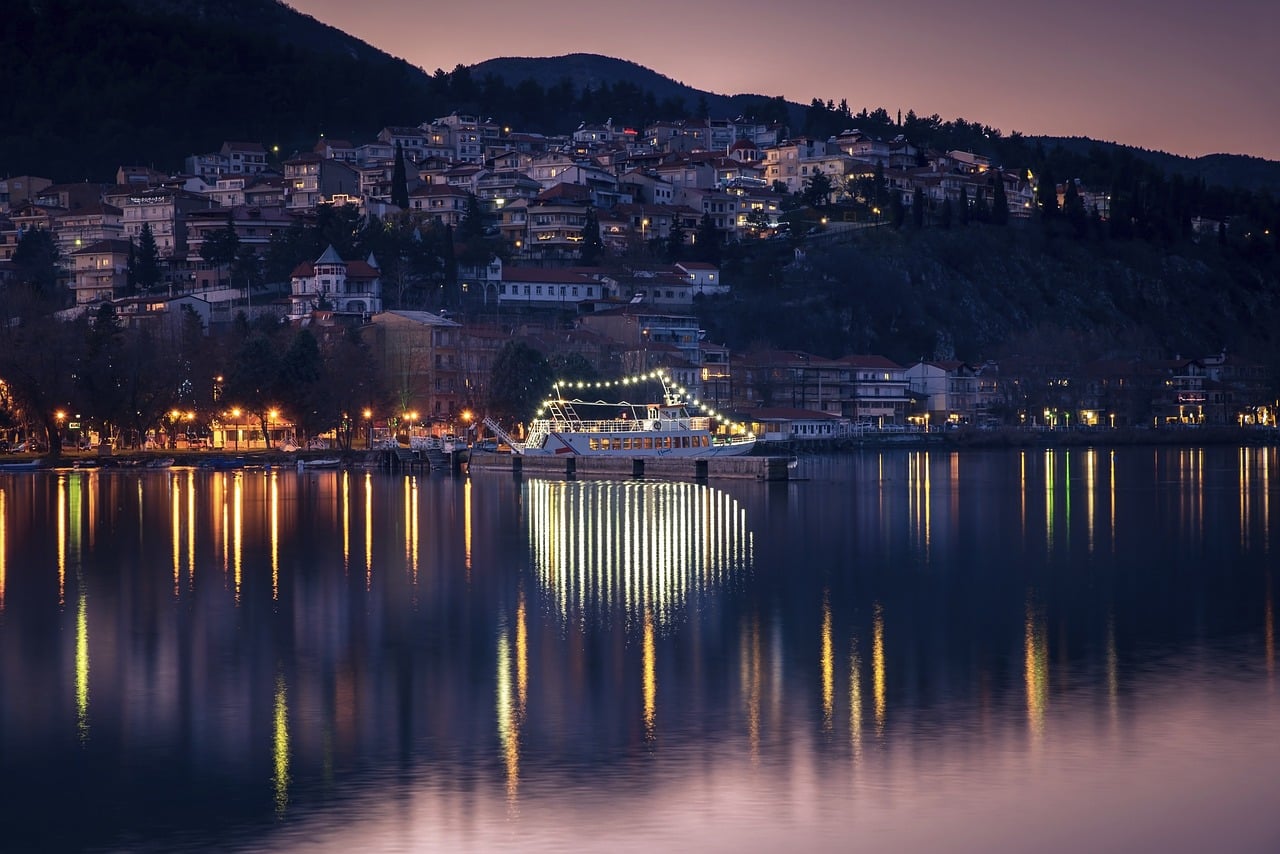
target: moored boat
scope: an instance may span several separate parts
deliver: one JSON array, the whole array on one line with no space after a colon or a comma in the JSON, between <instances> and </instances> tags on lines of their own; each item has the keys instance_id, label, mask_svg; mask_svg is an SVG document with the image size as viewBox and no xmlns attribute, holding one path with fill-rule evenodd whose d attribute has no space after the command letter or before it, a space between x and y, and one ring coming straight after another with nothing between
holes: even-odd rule
<instances>
[{"instance_id":1,"label":"moored boat","mask_svg":"<svg viewBox=\"0 0 1280 854\"><path fill-rule=\"evenodd\" d=\"M662 393L660 402L633 403L626 401L589 401L565 396L570 389L587 389L587 383L555 383L552 394L531 422L524 442L515 441L489 419L484 422L509 445L514 453L526 456L571 454L598 457L694 457L735 456L749 453L755 445L757 437L742 425L736 424L697 399L685 399L686 390L676 384L666 372L656 371L639 377L615 383L592 383L591 388L643 388L646 382L661 383ZM697 407L699 414L691 412L689 406Z\"/></svg>"}]
</instances>

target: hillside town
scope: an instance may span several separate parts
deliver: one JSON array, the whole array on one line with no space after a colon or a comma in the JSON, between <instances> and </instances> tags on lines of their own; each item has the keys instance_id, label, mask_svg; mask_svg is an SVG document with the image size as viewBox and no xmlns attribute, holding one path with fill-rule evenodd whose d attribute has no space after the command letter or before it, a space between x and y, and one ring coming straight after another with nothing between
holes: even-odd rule
<instances>
[{"instance_id":1,"label":"hillside town","mask_svg":"<svg viewBox=\"0 0 1280 854\"><path fill-rule=\"evenodd\" d=\"M257 142L225 141L216 150L189 156L179 174L121 165L111 184L61 183L47 177L11 176L0 181L0 282L16 280L23 241L43 232L56 248L58 282L67 294L60 318L94 317L107 304L127 327L172 328L193 314L207 335L244 318L270 318L330 334L359 328L397 403L440 432L459 430L462 414L485 409L494 362L505 343L521 340L548 358L578 357L601 377L663 368L695 397L733 413L765 440L826 441L867 434L1010 427L1107 428L1176 425L1275 425L1276 410L1267 369L1226 352L1079 364L1056 354L967 362L963 354L902 364L873 353L835 357L763 348L737 351L707 338L699 315L732 298L735 283L722 276L717 248L756 241L782 241L800 260L807 248L911 216L931 220L989 210L1010 221L1032 217L1042 197L1033 174L1011 172L972 152L920 150L901 136L884 140L852 129L826 140L790 136L784 126L732 120L670 120L639 129L585 124L563 137L523 133L489 119L455 113L414 126L382 128L370 142L320 138L312 150L286 154ZM334 244L295 265L286 280L264 280L261 266L286 233L314 223L327 208L353 211L360 221L452 235L481 221L484 252L457 256L449 305L412 305L404 298L406 266L378 256L345 257ZM1108 194L1071 182L1055 188L1060 205L1072 202L1100 221L1109 217ZM211 424L225 401L191 402ZM139 258L153 254L155 278L138 281Z\"/></svg>"}]
</instances>

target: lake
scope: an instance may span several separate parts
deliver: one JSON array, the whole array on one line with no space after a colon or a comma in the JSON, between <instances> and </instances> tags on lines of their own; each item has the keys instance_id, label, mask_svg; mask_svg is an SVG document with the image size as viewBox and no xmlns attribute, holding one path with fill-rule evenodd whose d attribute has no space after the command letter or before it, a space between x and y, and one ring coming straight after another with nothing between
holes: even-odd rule
<instances>
[{"instance_id":1,"label":"lake","mask_svg":"<svg viewBox=\"0 0 1280 854\"><path fill-rule=\"evenodd\" d=\"M705 851L1280 851L1280 719L1275 628L1280 469L1276 448L1113 449L865 452L801 457L792 483L589 481L355 471L116 469L0 473L0 849L124 851L700 850Z\"/></svg>"}]
</instances>

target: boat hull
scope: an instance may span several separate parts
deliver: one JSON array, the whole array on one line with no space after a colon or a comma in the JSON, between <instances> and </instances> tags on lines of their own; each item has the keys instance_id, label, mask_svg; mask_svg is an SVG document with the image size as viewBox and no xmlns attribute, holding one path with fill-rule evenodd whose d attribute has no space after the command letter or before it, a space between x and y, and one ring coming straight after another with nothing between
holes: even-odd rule
<instances>
[{"instance_id":1,"label":"boat hull","mask_svg":"<svg viewBox=\"0 0 1280 854\"><path fill-rule=\"evenodd\" d=\"M604 458L704 458L746 455L754 449L755 438L740 439L733 441L718 441L711 434L692 432L660 433L656 431L639 431L621 434L559 432L551 431L539 447L522 447L517 452L525 456L554 456L569 455Z\"/></svg>"}]
</instances>

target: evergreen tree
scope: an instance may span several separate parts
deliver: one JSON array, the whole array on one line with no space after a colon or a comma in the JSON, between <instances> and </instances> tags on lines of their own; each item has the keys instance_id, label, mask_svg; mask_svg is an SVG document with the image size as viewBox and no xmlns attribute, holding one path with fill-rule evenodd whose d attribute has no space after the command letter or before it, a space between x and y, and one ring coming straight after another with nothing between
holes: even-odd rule
<instances>
[{"instance_id":1,"label":"evergreen tree","mask_svg":"<svg viewBox=\"0 0 1280 854\"><path fill-rule=\"evenodd\" d=\"M409 204L406 170L403 148L401 142L396 142L395 158L392 177L391 196L391 202L402 210L408 210Z\"/></svg>"},{"instance_id":2,"label":"evergreen tree","mask_svg":"<svg viewBox=\"0 0 1280 854\"><path fill-rule=\"evenodd\" d=\"M942 228L948 229L952 226L953 211L951 199L945 198L940 213L939 221Z\"/></svg>"},{"instance_id":3,"label":"evergreen tree","mask_svg":"<svg viewBox=\"0 0 1280 854\"><path fill-rule=\"evenodd\" d=\"M704 213L700 221L695 240L695 256L697 260L716 265L720 264L721 246L721 235L709 213Z\"/></svg>"},{"instance_id":4,"label":"evergreen tree","mask_svg":"<svg viewBox=\"0 0 1280 854\"><path fill-rule=\"evenodd\" d=\"M495 358L489 380L488 410L502 423L510 425L524 421L531 417L550 389L553 379L551 367L543 355L522 341L513 340L505 343Z\"/></svg>"},{"instance_id":5,"label":"evergreen tree","mask_svg":"<svg viewBox=\"0 0 1280 854\"><path fill-rule=\"evenodd\" d=\"M1006 225L1009 218L1008 202L1002 175L997 171L993 177L993 204L990 216L991 222L997 225Z\"/></svg>"},{"instance_id":6,"label":"evergreen tree","mask_svg":"<svg viewBox=\"0 0 1280 854\"><path fill-rule=\"evenodd\" d=\"M1059 211L1056 182L1050 169L1046 166L1042 170L1037 188L1036 197L1042 218L1046 221L1050 221L1056 218Z\"/></svg>"},{"instance_id":7,"label":"evergreen tree","mask_svg":"<svg viewBox=\"0 0 1280 854\"><path fill-rule=\"evenodd\" d=\"M962 185L958 206L959 211L958 213L959 223L963 226L968 224L970 217L969 202L967 186Z\"/></svg>"},{"instance_id":8,"label":"evergreen tree","mask_svg":"<svg viewBox=\"0 0 1280 854\"><path fill-rule=\"evenodd\" d=\"M581 231L580 257L583 264L587 266L593 266L599 263L604 253L604 244L601 236L599 222L594 207L588 206L583 227Z\"/></svg>"},{"instance_id":9,"label":"evergreen tree","mask_svg":"<svg viewBox=\"0 0 1280 854\"><path fill-rule=\"evenodd\" d=\"M51 231L38 228L29 228L22 232L11 260L19 281L28 286L37 300L51 308L59 308L62 301L57 289L59 270L59 254L56 242Z\"/></svg>"},{"instance_id":10,"label":"evergreen tree","mask_svg":"<svg viewBox=\"0 0 1280 854\"><path fill-rule=\"evenodd\" d=\"M980 187L977 191L973 208L973 219L979 223L995 222L995 219L988 204L985 190Z\"/></svg>"},{"instance_id":11,"label":"evergreen tree","mask_svg":"<svg viewBox=\"0 0 1280 854\"><path fill-rule=\"evenodd\" d=\"M685 250L685 245L684 238L685 234L683 228L677 219L673 223L666 242L666 250L665 257L668 263L672 263L681 259Z\"/></svg>"},{"instance_id":12,"label":"evergreen tree","mask_svg":"<svg viewBox=\"0 0 1280 854\"><path fill-rule=\"evenodd\" d=\"M1078 191L1076 181L1068 178L1064 194L1063 211L1066 218L1072 227L1077 238L1084 237L1087 232L1088 222L1082 199Z\"/></svg>"},{"instance_id":13,"label":"evergreen tree","mask_svg":"<svg viewBox=\"0 0 1280 854\"><path fill-rule=\"evenodd\" d=\"M902 203L900 193L893 191L890 195L889 205L890 211L890 221L893 228L897 230L901 229L905 220L905 209Z\"/></svg>"},{"instance_id":14,"label":"evergreen tree","mask_svg":"<svg viewBox=\"0 0 1280 854\"><path fill-rule=\"evenodd\" d=\"M221 270L230 266L236 259L239 248L239 239L234 227L232 215L228 213L226 225L222 228L207 233L201 244L199 254L203 260Z\"/></svg>"},{"instance_id":15,"label":"evergreen tree","mask_svg":"<svg viewBox=\"0 0 1280 854\"><path fill-rule=\"evenodd\" d=\"M161 271L158 251L153 233L148 222L143 222L139 236L135 258L135 280L138 290L145 294L151 292L159 286L161 279Z\"/></svg>"},{"instance_id":16,"label":"evergreen tree","mask_svg":"<svg viewBox=\"0 0 1280 854\"><path fill-rule=\"evenodd\" d=\"M922 188L916 187L913 193L912 214L912 218L913 224L916 229L923 229L925 220L925 199Z\"/></svg>"}]
</instances>

